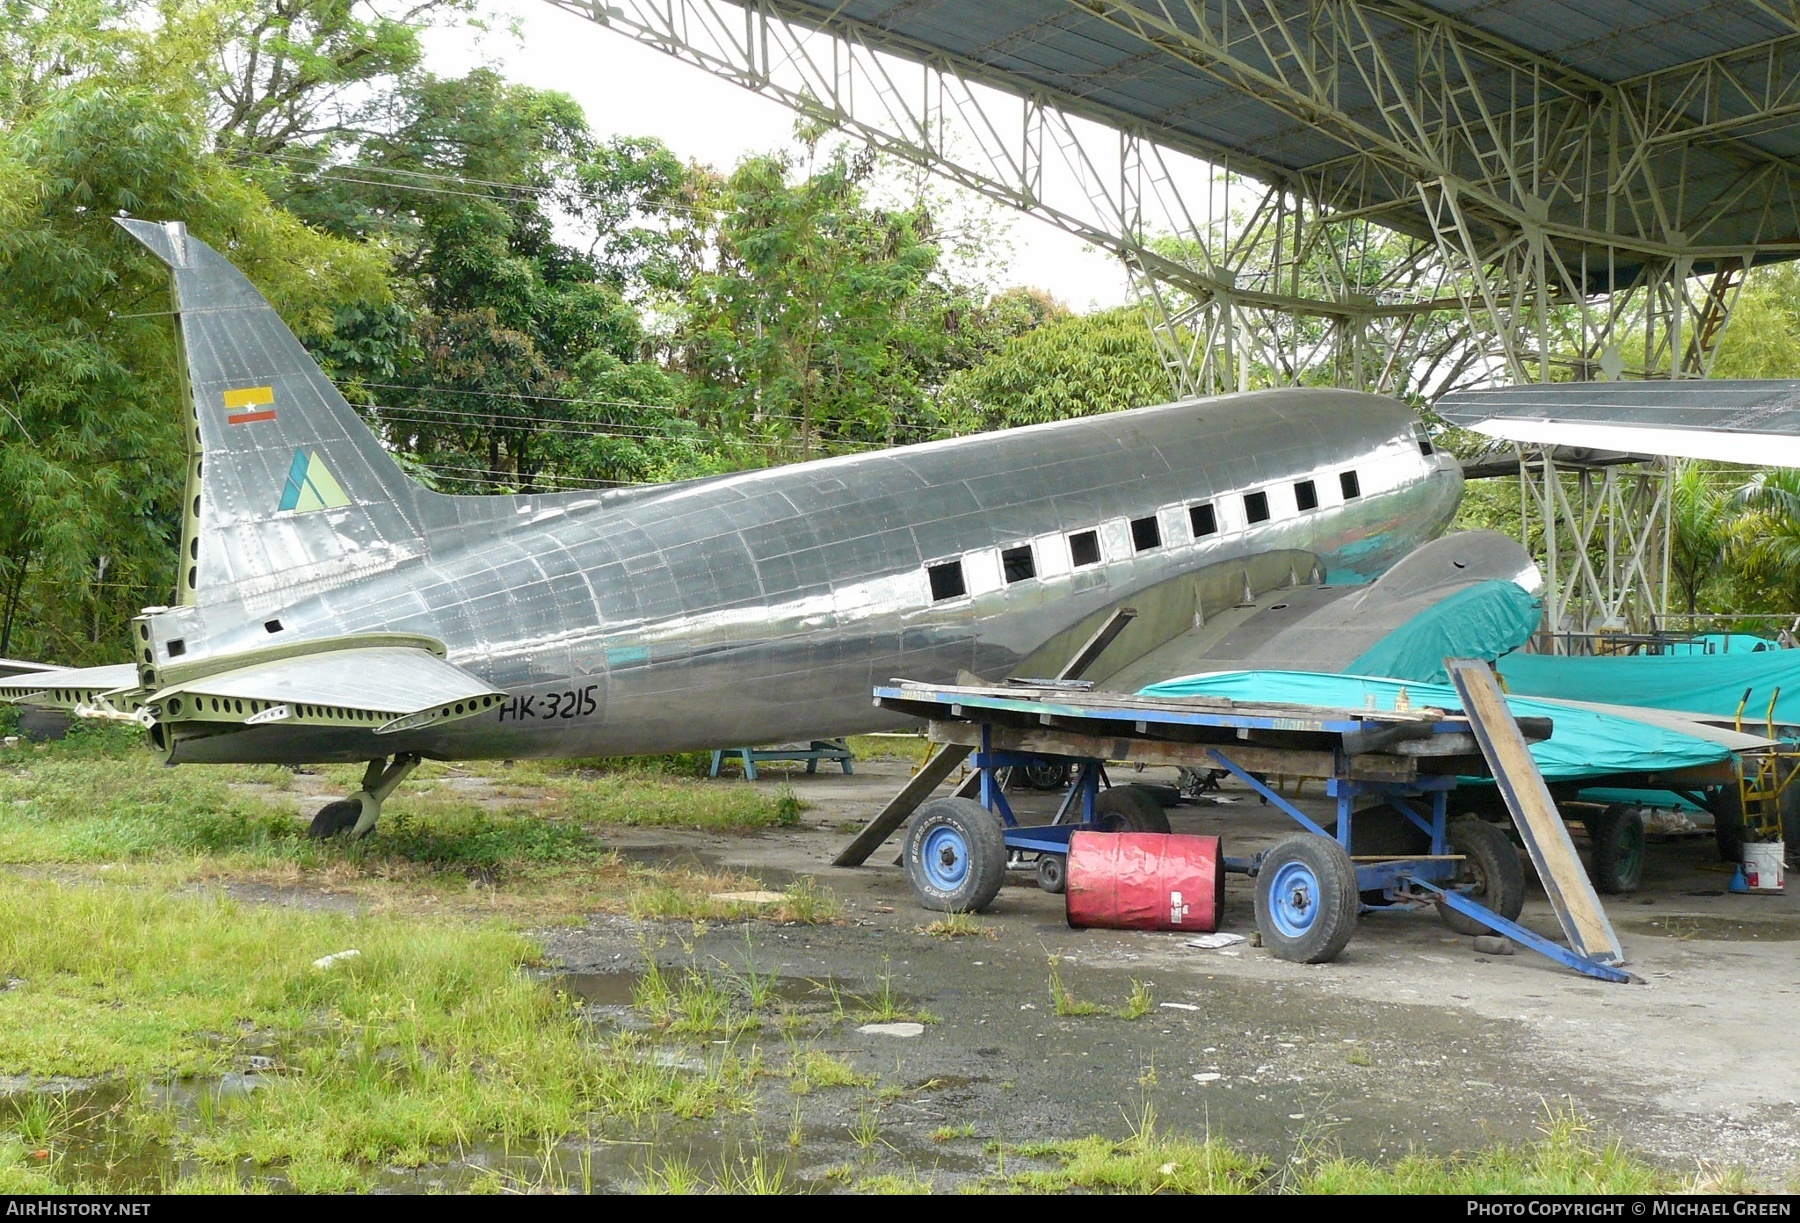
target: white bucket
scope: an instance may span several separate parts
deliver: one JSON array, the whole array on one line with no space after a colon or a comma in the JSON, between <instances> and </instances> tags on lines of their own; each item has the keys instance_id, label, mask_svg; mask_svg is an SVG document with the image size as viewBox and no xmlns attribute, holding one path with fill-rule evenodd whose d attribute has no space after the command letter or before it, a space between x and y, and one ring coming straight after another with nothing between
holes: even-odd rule
<instances>
[{"instance_id":1,"label":"white bucket","mask_svg":"<svg viewBox=\"0 0 1800 1223\"><path fill-rule=\"evenodd\" d=\"M1785 879L1784 842L1779 840L1768 842L1747 842L1742 845L1745 882L1751 891L1770 893L1780 893L1784 891Z\"/></svg>"}]
</instances>

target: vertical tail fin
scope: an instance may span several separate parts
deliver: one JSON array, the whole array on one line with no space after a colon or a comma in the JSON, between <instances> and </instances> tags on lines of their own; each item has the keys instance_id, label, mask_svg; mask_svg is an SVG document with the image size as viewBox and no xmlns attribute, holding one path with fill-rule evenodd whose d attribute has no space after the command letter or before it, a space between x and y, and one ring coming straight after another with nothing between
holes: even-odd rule
<instances>
[{"instance_id":1,"label":"vertical tail fin","mask_svg":"<svg viewBox=\"0 0 1800 1223\"><path fill-rule=\"evenodd\" d=\"M178 601L191 606L235 602L255 607L336 586L425 553L418 510L421 490L407 478L256 288L222 255L187 233L183 224L120 219L119 224L170 267L191 422Z\"/></svg>"}]
</instances>

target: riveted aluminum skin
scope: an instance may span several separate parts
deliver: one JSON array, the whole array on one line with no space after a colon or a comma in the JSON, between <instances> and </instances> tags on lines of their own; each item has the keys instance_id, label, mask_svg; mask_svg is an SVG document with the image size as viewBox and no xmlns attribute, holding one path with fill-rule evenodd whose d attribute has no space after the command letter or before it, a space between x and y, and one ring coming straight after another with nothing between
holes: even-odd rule
<instances>
[{"instance_id":1,"label":"riveted aluminum skin","mask_svg":"<svg viewBox=\"0 0 1800 1223\"><path fill-rule=\"evenodd\" d=\"M1083 618L1209 566L1278 549L1312 554L1328 575L1374 576L1446 526L1462 493L1459 467L1420 446L1411 410L1381 397L1327 389L1276 390L1188 401L654 488L478 498L437 494L408 481L255 289L222 257L175 226L128 225L172 269L203 462L190 603L151 614L139 669L162 665L174 640L185 658L222 656L271 644L378 631L418 633L445 643L449 661L508 696L495 711L429 730L379 736L346 728L259 726L175 743L172 760L319 763L415 752L437 758L607 755L658 752L849 733L900 723L872 706L871 687L896 675L943 683L964 670L996 678ZM273 508L308 454L330 469L344 492L312 513ZM237 426L219 397L247 384L271 390L274 419ZM959 561L964 593L934 599L927 567ZM1009 582L1001 551L1029 547L1034 575ZM1071 535L1097 534L1098 563L1073 564ZM1190 507L1210 502L1217 530L1197 537ZM1266 521L1249 518L1257 492L1266 498ZM1354 497L1339 477L1355 472Z\"/></svg>"}]
</instances>

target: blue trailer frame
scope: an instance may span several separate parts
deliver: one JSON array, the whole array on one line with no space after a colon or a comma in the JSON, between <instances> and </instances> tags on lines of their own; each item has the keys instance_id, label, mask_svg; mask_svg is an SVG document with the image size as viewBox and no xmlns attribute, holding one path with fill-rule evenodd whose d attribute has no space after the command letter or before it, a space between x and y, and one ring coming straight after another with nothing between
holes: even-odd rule
<instances>
[{"instance_id":1,"label":"blue trailer frame","mask_svg":"<svg viewBox=\"0 0 1800 1223\"><path fill-rule=\"evenodd\" d=\"M1064 718L1130 723L1136 735L1147 736L1159 725L1353 735L1368 734L1377 718L1359 718L1351 711L1257 712L1234 709L1194 710L1147 708L1142 700L1114 707L916 689L876 688L877 702L918 704L924 697L952 718L979 726L979 745L969 761L980 775L978 801L999 819L1008 851L1066 855L1072 833L1096 824L1095 804L1105 772L1104 740L1072 729L1059 732L1074 740L1090 739L1097 749L1090 755L1065 755L994 748L991 711L1032 716L1041 721ZM1363 911L1414 910L1439 902L1583 975L1615 983L1632 980L1624 970L1580 955L1479 904L1454 885L1457 870L1448 835L1448 798L1457 785L1456 776L1425 774L1404 783L1352 778L1344 750L1333 751L1335 776L1322 778L1338 814L1335 834L1327 830L1254 773L1240 766L1223 746L1194 743L1191 767L1223 769L1311 834L1334 839L1348 855L1353 849L1356 800L1377 795L1430 837L1429 855L1354 862L1358 893L1382 892L1386 905L1362 904ZM1050 825L1021 825L1006 798L1002 772L1041 761L1073 765L1074 777ZM1248 859L1223 858L1225 870L1256 876L1263 855ZM1468 733L1465 719L1449 718L1429 725L1430 734Z\"/></svg>"}]
</instances>

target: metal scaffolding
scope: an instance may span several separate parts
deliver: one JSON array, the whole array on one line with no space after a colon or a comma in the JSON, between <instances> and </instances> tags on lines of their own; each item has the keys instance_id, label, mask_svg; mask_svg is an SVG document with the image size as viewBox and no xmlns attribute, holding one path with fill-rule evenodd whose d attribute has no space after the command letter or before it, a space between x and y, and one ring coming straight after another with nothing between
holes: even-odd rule
<instances>
[{"instance_id":1,"label":"metal scaffolding","mask_svg":"<svg viewBox=\"0 0 1800 1223\"><path fill-rule=\"evenodd\" d=\"M990 8L774 0L546 0L1115 253L1124 263L1178 397L1317 380L1427 400L1459 381L1705 377L1750 266L1800 255L1800 162L1772 150L1766 135L1800 112L1800 17L1791 5L1745 0L1731 48L1611 81L1412 0L1068 0ZM1544 526L1554 629L1645 629L1664 608L1670 472L1663 463L1578 469L1568 489L1551 458L1521 455L1522 511ZM1151 108L1127 87L1157 70L1253 111L1278 138L1229 141L1201 134L1194 99ZM1078 76L1016 52L1072 38L1115 51L1121 35L1132 53ZM983 24L1018 26L982 44Z\"/></svg>"}]
</instances>

